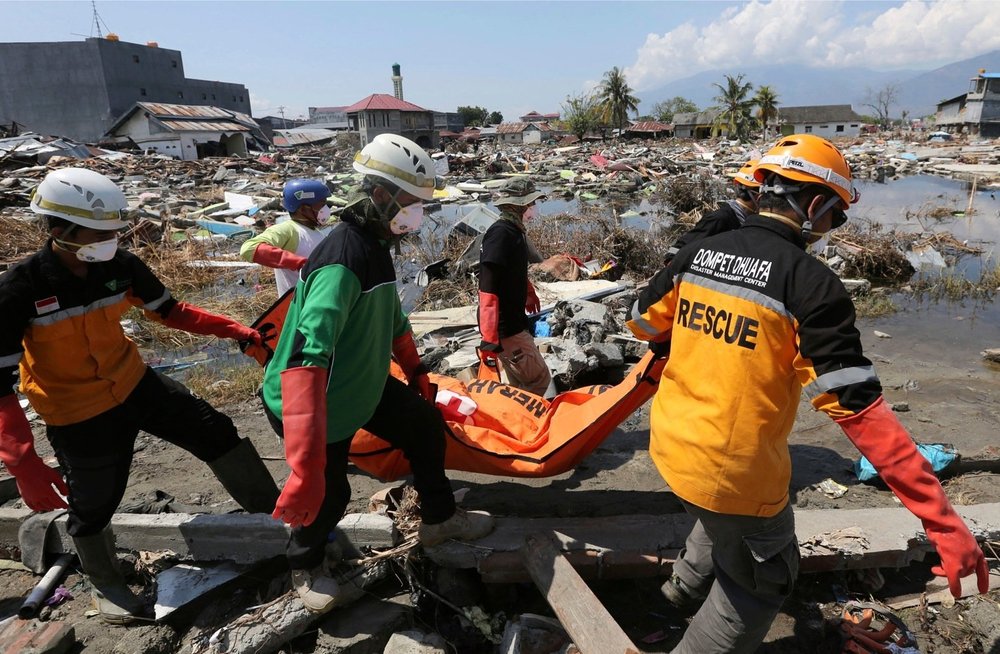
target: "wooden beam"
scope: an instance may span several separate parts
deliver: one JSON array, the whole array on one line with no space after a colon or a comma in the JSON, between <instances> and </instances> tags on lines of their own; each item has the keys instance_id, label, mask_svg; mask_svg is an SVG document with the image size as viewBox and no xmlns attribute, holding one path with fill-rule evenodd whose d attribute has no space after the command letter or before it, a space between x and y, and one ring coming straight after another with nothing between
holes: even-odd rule
<instances>
[{"instance_id":1,"label":"wooden beam","mask_svg":"<svg viewBox=\"0 0 1000 654\"><path fill-rule=\"evenodd\" d=\"M558 544L545 534L535 534L527 537L522 551L524 563L535 583L582 654L639 654L638 648L634 645L566 558L560 553Z\"/></svg>"}]
</instances>

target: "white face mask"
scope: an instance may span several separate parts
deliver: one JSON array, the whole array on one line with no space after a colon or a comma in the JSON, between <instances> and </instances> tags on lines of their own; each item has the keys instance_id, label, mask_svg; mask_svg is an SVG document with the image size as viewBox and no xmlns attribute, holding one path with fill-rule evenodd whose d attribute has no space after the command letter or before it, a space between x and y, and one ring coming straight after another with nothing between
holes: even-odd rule
<instances>
[{"instance_id":1,"label":"white face mask","mask_svg":"<svg viewBox=\"0 0 1000 654\"><path fill-rule=\"evenodd\" d=\"M416 202L400 209L392 219L389 224L390 230L394 235L400 235L410 233L418 230L423 222L424 215L422 203Z\"/></svg>"},{"instance_id":2,"label":"white face mask","mask_svg":"<svg viewBox=\"0 0 1000 654\"><path fill-rule=\"evenodd\" d=\"M531 205L525 209L522 215L522 221L527 221L532 219L536 217L538 212L537 205Z\"/></svg>"},{"instance_id":3,"label":"white face mask","mask_svg":"<svg viewBox=\"0 0 1000 654\"><path fill-rule=\"evenodd\" d=\"M316 221L317 225L322 226L326 225L331 215L331 206L324 204L322 208L318 211L316 217Z\"/></svg>"},{"instance_id":4,"label":"white face mask","mask_svg":"<svg viewBox=\"0 0 1000 654\"><path fill-rule=\"evenodd\" d=\"M78 248L75 253L76 257L80 260L88 263L95 262L103 262L111 260L116 254L118 247L118 241L117 236L111 239L83 245L67 241L57 240L57 243L64 246L74 246Z\"/></svg>"}]
</instances>

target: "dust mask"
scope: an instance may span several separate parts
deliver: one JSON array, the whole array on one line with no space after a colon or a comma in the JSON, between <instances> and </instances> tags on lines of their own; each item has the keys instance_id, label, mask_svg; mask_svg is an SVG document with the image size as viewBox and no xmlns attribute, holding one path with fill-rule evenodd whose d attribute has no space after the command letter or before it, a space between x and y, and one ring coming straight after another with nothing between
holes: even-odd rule
<instances>
[{"instance_id":1,"label":"dust mask","mask_svg":"<svg viewBox=\"0 0 1000 654\"><path fill-rule=\"evenodd\" d=\"M421 226L424 216L423 203L417 202L401 208L391 220L389 224L390 231L396 235L401 235L417 231Z\"/></svg>"},{"instance_id":2,"label":"dust mask","mask_svg":"<svg viewBox=\"0 0 1000 654\"><path fill-rule=\"evenodd\" d=\"M329 221L331 214L331 206L324 204L322 208L317 212L316 219L316 224L319 226L324 226Z\"/></svg>"},{"instance_id":3,"label":"dust mask","mask_svg":"<svg viewBox=\"0 0 1000 654\"><path fill-rule=\"evenodd\" d=\"M113 259L118 249L118 238L116 236L108 240L82 245L68 241L56 240L59 245L77 247L75 254L79 260L90 263L97 262L104 262Z\"/></svg>"},{"instance_id":4,"label":"dust mask","mask_svg":"<svg viewBox=\"0 0 1000 654\"><path fill-rule=\"evenodd\" d=\"M531 205L525 209L522 215L522 221L527 221L532 219L536 217L538 212L537 205Z\"/></svg>"}]
</instances>

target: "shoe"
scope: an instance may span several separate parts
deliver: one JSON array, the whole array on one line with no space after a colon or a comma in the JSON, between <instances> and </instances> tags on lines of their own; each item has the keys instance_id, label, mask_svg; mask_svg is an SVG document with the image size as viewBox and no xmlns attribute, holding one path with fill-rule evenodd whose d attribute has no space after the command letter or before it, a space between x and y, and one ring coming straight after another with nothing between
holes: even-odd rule
<instances>
[{"instance_id":1,"label":"shoe","mask_svg":"<svg viewBox=\"0 0 1000 654\"><path fill-rule=\"evenodd\" d=\"M677 609L689 609L700 604L703 599L694 596L693 592L689 588L676 574L672 574L670 578L661 587L661 592L668 602Z\"/></svg>"},{"instance_id":2,"label":"shoe","mask_svg":"<svg viewBox=\"0 0 1000 654\"><path fill-rule=\"evenodd\" d=\"M316 573L306 570L291 570L291 578L293 587L307 610L314 613L321 614L328 612L335 607L340 591L340 587L336 580L320 573L321 567Z\"/></svg>"},{"instance_id":3,"label":"shoe","mask_svg":"<svg viewBox=\"0 0 1000 654\"><path fill-rule=\"evenodd\" d=\"M114 548L114 537L110 528L106 528L101 532L92 536L72 537L82 570L92 586L91 594L92 604L99 614L99 618L105 623L119 625L131 624L143 613L145 603L129 589L119 568Z\"/></svg>"},{"instance_id":4,"label":"shoe","mask_svg":"<svg viewBox=\"0 0 1000 654\"><path fill-rule=\"evenodd\" d=\"M436 545L450 539L456 539L466 541L479 539L490 533L494 527L494 521L491 515L483 511L467 511L460 509L456 509L455 513L447 520L441 523L433 524L421 524L418 531L418 538L423 545L428 547Z\"/></svg>"}]
</instances>

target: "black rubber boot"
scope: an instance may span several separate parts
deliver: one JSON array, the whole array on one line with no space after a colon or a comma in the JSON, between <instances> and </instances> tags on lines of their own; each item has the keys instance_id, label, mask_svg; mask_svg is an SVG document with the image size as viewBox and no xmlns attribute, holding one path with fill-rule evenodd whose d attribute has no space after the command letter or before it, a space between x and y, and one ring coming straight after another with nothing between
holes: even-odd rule
<instances>
[{"instance_id":1,"label":"black rubber boot","mask_svg":"<svg viewBox=\"0 0 1000 654\"><path fill-rule=\"evenodd\" d=\"M251 440L243 438L238 445L225 454L208 463L211 470L236 502L247 512L271 514L275 507L279 492L274 480L261 459Z\"/></svg>"},{"instance_id":2,"label":"black rubber boot","mask_svg":"<svg viewBox=\"0 0 1000 654\"><path fill-rule=\"evenodd\" d=\"M83 537L72 537L82 569L92 586L92 603L99 612L100 619L106 623L119 625L132 623L142 614L144 606L142 600L129 589L121 572L115 552L113 531L108 527L96 535Z\"/></svg>"}]
</instances>

